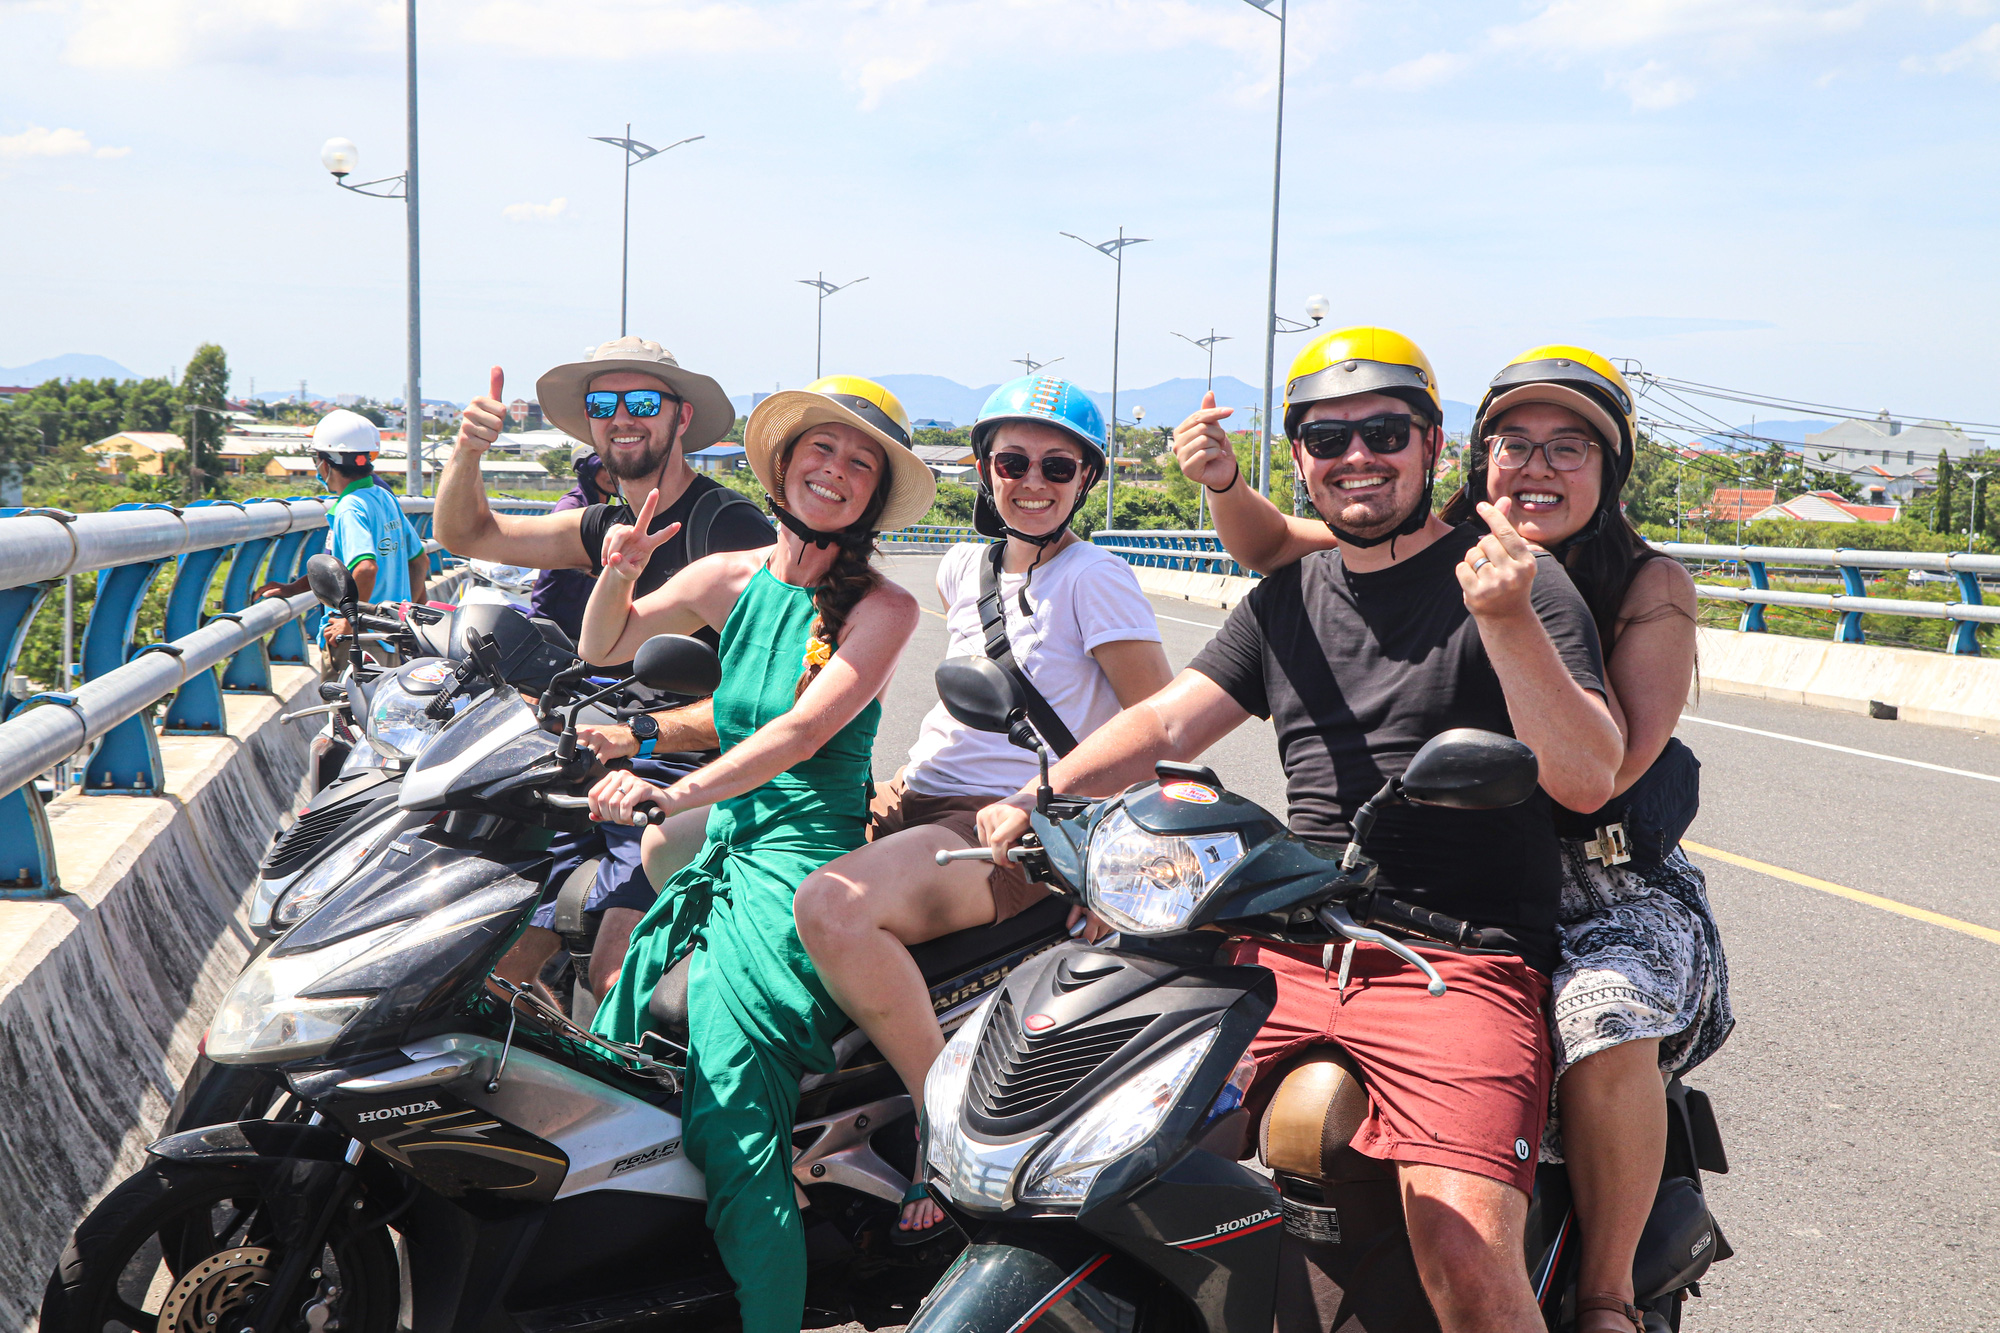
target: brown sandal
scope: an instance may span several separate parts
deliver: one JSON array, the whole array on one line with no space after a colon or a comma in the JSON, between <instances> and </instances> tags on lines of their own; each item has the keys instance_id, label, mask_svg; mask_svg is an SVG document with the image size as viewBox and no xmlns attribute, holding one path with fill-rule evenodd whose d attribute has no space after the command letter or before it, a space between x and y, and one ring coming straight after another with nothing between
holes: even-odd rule
<instances>
[{"instance_id":1,"label":"brown sandal","mask_svg":"<svg viewBox=\"0 0 2000 1333\"><path fill-rule=\"evenodd\" d=\"M1576 1307L1579 1323L1583 1314L1594 1312L1615 1312L1629 1320L1636 1333L1646 1333L1643 1313L1639 1308L1615 1294L1600 1293L1580 1298Z\"/></svg>"}]
</instances>

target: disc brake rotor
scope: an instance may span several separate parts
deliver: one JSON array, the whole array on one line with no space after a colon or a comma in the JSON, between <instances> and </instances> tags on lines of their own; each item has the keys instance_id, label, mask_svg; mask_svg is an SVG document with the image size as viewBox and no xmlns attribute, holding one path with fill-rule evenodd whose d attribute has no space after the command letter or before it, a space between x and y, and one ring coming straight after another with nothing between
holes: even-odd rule
<instances>
[{"instance_id":1,"label":"disc brake rotor","mask_svg":"<svg viewBox=\"0 0 2000 1333\"><path fill-rule=\"evenodd\" d=\"M234 1329L246 1319L258 1293L269 1288L271 1250L263 1247L238 1247L217 1252L191 1267L173 1287L162 1307L156 1333L214 1333L233 1312L239 1315L225 1327Z\"/></svg>"}]
</instances>

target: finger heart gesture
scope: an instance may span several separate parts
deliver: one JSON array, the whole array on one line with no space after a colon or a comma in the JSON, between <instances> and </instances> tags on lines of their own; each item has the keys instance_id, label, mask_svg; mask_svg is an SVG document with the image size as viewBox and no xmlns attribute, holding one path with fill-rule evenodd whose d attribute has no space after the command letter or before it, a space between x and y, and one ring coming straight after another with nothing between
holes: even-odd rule
<instances>
[{"instance_id":1,"label":"finger heart gesture","mask_svg":"<svg viewBox=\"0 0 2000 1333\"><path fill-rule=\"evenodd\" d=\"M605 535L600 558L604 572L632 581L637 579L647 566L654 552L680 531L680 523L669 524L656 532L651 531L658 509L659 494L656 488L649 493L633 525L612 525Z\"/></svg>"},{"instance_id":2,"label":"finger heart gesture","mask_svg":"<svg viewBox=\"0 0 2000 1333\"><path fill-rule=\"evenodd\" d=\"M1236 474L1236 459L1221 422L1232 414L1233 409L1216 407L1215 394L1211 391L1205 394L1201 408L1187 417L1174 431L1173 446L1177 461L1184 475L1212 490L1224 490L1233 484Z\"/></svg>"},{"instance_id":3,"label":"finger heart gesture","mask_svg":"<svg viewBox=\"0 0 2000 1333\"><path fill-rule=\"evenodd\" d=\"M1456 570L1468 610L1478 618L1498 618L1533 613L1530 596L1536 573L1536 548L1522 538L1510 522L1512 497L1504 497L1496 503L1479 502L1476 510L1486 522L1490 532L1468 550Z\"/></svg>"}]
</instances>

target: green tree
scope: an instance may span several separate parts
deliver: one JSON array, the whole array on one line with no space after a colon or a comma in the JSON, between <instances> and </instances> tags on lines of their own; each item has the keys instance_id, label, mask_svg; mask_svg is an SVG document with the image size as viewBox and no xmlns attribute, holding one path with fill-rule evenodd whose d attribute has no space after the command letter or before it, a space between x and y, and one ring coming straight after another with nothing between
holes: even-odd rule
<instances>
[{"instance_id":1,"label":"green tree","mask_svg":"<svg viewBox=\"0 0 2000 1333\"><path fill-rule=\"evenodd\" d=\"M7 403L0 403L0 503L14 503L15 491L25 480L38 458L42 437L34 422Z\"/></svg>"},{"instance_id":2,"label":"green tree","mask_svg":"<svg viewBox=\"0 0 2000 1333\"><path fill-rule=\"evenodd\" d=\"M217 471L213 465L214 451L219 447L223 423L217 413L226 410L230 375L225 350L215 343L205 343L198 347L185 368L179 389L183 407L203 407L210 411L189 411L186 434L190 473L208 474ZM205 475L199 479L205 484L213 480Z\"/></svg>"},{"instance_id":3,"label":"green tree","mask_svg":"<svg viewBox=\"0 0 2000 1333\"><path fill-rule=\"evenodd\" d=\"M1948 451L1940 448L1937 472L1937 483L1932 502L1933 510L1932 530L1939 533L1951 531L1952 487L1952 474Z\"/></svg>"}]
</instances>

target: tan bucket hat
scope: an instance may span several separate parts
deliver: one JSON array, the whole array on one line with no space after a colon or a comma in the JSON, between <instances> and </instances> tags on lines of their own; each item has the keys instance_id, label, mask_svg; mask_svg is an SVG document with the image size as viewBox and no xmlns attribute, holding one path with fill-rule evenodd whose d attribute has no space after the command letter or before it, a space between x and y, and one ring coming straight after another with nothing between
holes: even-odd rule
<instances>
[{"instance_id":1,"label":"tan bucket hat","mask_svg":"<svg viewBox=\"0 0 2000 1333\"><path fill-rule=\"evenodd\" d=\"M546 419L578 441L594 441L583 398L591 380L611 373L632 372L656 377L693 406L693 416L680 444L684 456L718 441L733 428L736 414L727 394L715 379L686 369L660 344L629 335L602 343L581 361L560 365L544 373L537 382L537 394Z\"/></svg>"},{"instance_id":2,"label":"tan bucket hat","mask_svg":"<svg viewBox=\"0 0 2000 1333\"><path fill-rule=\"evenodd\" d=\"M760 401L746 424L744 444L746 462L769 494L781 501L774 467L785 446L813 425L843 423L867 434L883 447L889 466L887 499L876 525L876 531L895 531L918 521L928 513L936 496L936 479L930 468L912 452L910 419L898 399L884 386L857 376L829 376L813 382L801 390L779 391Z\"/></svg>"}]
</instances>

